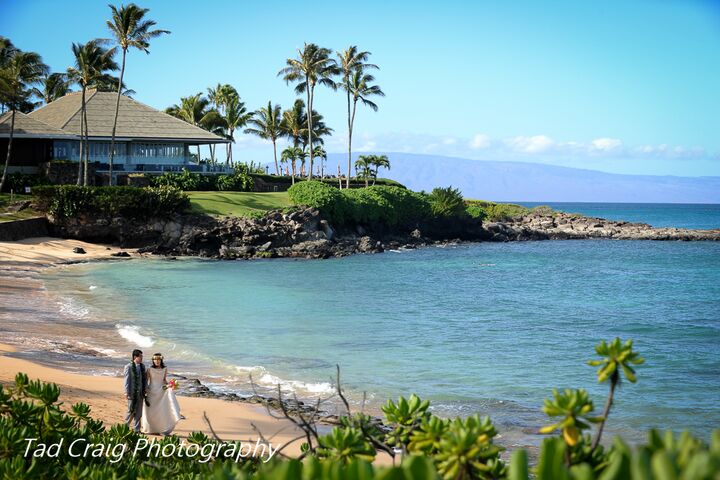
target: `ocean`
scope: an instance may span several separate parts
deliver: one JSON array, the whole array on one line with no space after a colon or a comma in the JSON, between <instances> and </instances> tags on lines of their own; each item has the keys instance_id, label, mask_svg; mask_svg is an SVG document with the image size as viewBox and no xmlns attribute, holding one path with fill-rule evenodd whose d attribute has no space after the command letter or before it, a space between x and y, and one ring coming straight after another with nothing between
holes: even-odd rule
<instances>
[{"instance_id":1,"label":"ocean","mask_svg":"<svg viewBox=\"0 0 720 480\"><path fill-rule=\"evenodd\" d=\"M105 375L117 374L133 347L164 354L171 372L198 376L213 388L250 395L253 386L268 394L279 384L285 393L310 398L332 394L336 364L341 367L343 385L357 409L366 395L366 407L373 413L389 398L415 393L430 400L436 413L444 416L490 414L508 445L537 445L537 429L547 421L539 408L554 388L587 388L600 415L607 391L586 361L595 357L594 347L600 339L632 338L647 364L638 367L638 384L622 383L607 429L632 441L641 441L649 428L689 429L707 439L720 420L720 243L585 240L463 244L317 261L295 260L219 261L184 259L173 261L159 259L93 263L47 269L41 277L59 312L52 318L21 319L4 328L33 339L43 360ZM719 214L716 207L698 206L702 213L683 205L667 214L693 218L696 226L713 223L700 217ZM61 341L74 342L84 350L102 352L102 357L69 356L52 346ZM651 207L613 206L612 211L642 211ZM651 219L631 219L652 223L663 214L653 210ZM602 215L602 207L585 204L587 209Z\"/></svg>"}]
</instances>

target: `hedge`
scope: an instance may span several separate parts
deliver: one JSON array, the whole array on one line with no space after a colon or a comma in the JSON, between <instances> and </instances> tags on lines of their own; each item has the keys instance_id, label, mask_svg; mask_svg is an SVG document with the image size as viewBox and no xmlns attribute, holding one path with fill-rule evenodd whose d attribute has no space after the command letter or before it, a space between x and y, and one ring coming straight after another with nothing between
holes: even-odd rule
<instances>
[{"instance_id":1,"label":"hedge","mask_svg":"<svg viewBox=\"0 0 720 480\"><path fill-rule=\"evenodd\" d=\"M103 187L86 187L66 185L38 186L33 189L36 207L40 210L48 213L57 219L61 219L90 214L95 216L108 217L120 216L130 219L145 219L155 217L166 217L177 213L181 213L189 208L190 204L187 194L173 187L143 188L123 186Z\"/></svg>"}]
</instances>

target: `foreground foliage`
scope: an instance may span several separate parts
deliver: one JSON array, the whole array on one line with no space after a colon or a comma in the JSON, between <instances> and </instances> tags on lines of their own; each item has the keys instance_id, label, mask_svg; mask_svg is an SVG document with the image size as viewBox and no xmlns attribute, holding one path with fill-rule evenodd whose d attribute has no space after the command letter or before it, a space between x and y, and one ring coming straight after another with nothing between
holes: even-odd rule
<instances>
[{"instance_id":1,"label":"foreground foliage","mask_svg":"<svg viewBox=\"0 0 720 480\"><path fill-rule=\"evenodd\" d=\"M556 480L718 480L720 476L720 430L714 431L709 445L687 432L679 434L650 430L647 443L632 448L620 438L615 438L608 448L593 445L589 433L592 424L608 418L592 416L594 406L585 389L554 391L551 399L546 400L544 410L556 423L542 429L546 432L558 431L560 435L547 438L542 443L536 466L529 466L528 452L521 449L511 453L509 464L500 459L503 448L493 442L498 432L489 418L473 415L466 418L444 419L431 414L429 402L413 395L408 399L389 400L383 408L384 426L362 413L351 414L338 382L338 393L348 410L329 434L319 435L314 425L294 420L308 433L299 459L275 458L267 464L256 458L235 459L212 454L205 463L181 454L149 458L145 455L123 455L118 458L99 456L71 456L61 448L57 456L38 458L26 454L29 437L40 443L70 442L82 438L93 444L124 444L131 453L146 438L121 424L108 428L90 416L90 407L79 402L66 410L59 401L60 391L56 385L28 379L20 372L10 388L0 387L0 478L63 478L118 479L203 478L261 480L406 480L461 480L465 479ZM632 343L616 340L598 345L597 352L603 357L600 367L601 383L613 361L622 369L622 362L641 363L640 357L632 349ZM199 446L220 443L199 432L193 432L185 441ZM371 463L379 452L385 452L394 458L395 467L376 467ZM180 445L181 439L173 435L159 440L161 448Z\"/></svg>"},{"instance_id":2,"label":"foreground foliage","mask_svg":"<svg viewBox=\"0 0 720 480\"><path fill-rule=\"evenodd\" d=\"M36 207L41 211L46 212L58 219L63 219L87 215L106 217L121 216L128 219L145 219L153 217L164 217L183 212L189 208L189 201L187 195L177 189L170 187L149 188L127 187L87 187L64 185L57 186L41 186L33 189Z\"/></svg>"}]
</instances>

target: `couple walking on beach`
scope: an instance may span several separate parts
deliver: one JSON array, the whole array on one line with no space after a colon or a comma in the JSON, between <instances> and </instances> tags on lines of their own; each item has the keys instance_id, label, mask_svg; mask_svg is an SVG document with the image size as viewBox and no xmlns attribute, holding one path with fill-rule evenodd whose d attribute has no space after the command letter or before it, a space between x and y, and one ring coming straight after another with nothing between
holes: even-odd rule
<instances>
[{"instance_id":1,"label":"couple walking on beach","mask_svg":"<svg viewBox=\"0 0 720 480\"><path fill-rule=\"evenodd\" d=\"M128 408L125 419L125 423L136 431L148 434L158 434L169 435L175 427L176 423L182 418L177 400L174 394L173 388L168 387L167 372L163 357L159 352L152 356L152 366L148 369L144 368L142 351L135 349L132 353L132 361L124 367L124 385Z\"/></svg>"}]
</instances>

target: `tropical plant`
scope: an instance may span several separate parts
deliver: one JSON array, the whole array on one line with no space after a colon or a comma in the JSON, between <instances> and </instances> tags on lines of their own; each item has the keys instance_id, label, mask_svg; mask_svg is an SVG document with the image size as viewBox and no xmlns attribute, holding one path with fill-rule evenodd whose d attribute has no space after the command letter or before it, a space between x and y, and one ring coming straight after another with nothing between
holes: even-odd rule
<instances>
[{"instance_id":1,"label":"tropical plant","mask_svg":"<svg viewBox=\"0 0 720 480\"><path fill-rule=\"evenodd\" d=\"M348 173L346 181L346 188L349 188L352 162L352 136L358 100L376 112L379 106L367 98L373 95L385 96L379 86L369 85L375 80L372 75L364 73L366 69L378 69L377 65L366 63L371 53L364 51L358 51L357 46L351 46L343 52L337 52L338 62L342 77L340 87L346 92L348 121Z\"/></svg>"},{"instance_id":2,"label":"tropical plant","mask_svg":"<svg viewBox=\"0 0 720 480\"><path fill-rule=\"evenodd\" d=\"M377 452L366 439L361 431L355 428L350 427L342 428L334 427L330 433L320 438L317 452L318 458L326 458L343 464L347 464L354 460L360 459L368 461L373 461Z\"/></svg>"},{"instance_id":3,"label":"tropical plant","mask_svg":"<svg viewBox=\"0 0 720 480\"><path fill-rule=\"evenodd\" d=\"M35 87L32 89L32 93L46 104L56 100L64 96L71 91L67 75L66 73L54 73L44 75L40 80L40 87Z\"/></svg>"},{"instance_id":4,"label":"tropical plant","mask_svg":"<svg viewBox=\"0 0 720 480\"><path fill-rule=\"evenodd\" d=\"M375 167L372 173L373 181L374 186L377 180L378 174L380 168L385 168L390 169L390 163L386 155L367 155L367 161L371 167Z\"/></svg>"},{"instance_id":5,"label":"tropical plant","mask_svg":"<svg viewBox=\"0 0 720 480\"><path fill-rule=\"evenodd\" d=\"M109 5L112 13L110 19L105 22L110 31L116 44L122 50L122 64L117 85L117 94L109 154L109 166L110 184L113 184L113 169L114 147L121 91L123 90L123 81L126 63L126 55L129 48L135 48L149 54L149 41L163 34L170 34L168 30L153 29L157 22L144 18L149 9L139 7L133 3L118 7Z\"/></svg>"},{"instance_id":6,"label":"tropical plant","mask_svg":"<svg viewBox=\"0 0 720 480\"><path fill-rule=\"evenodd\" d=\"M282 130L282 110L280 105L274 105L269 100L267 107L259 108L247 122L256 128L246 128L244 132L250 134L255 135L263 139L271 141L273 146L275 169L276 174L279 175L280 173L277 155L277 140L286 133Z\"/></svg>"},{"instance_id":7,"label":"tropical plant","mask_svg":"<svg viewBox=\"0 0 720 480\"><path fill-rule=\"evenodd\" d=\"M281 158L283 163L289 162L291 166L291 170L292 184L295 184L296 168L296 161L300 160L304 163L305 156L305 152L299 147L290 146L285 148L281 154Z\"/></svg>"},{"instance_id":8,"label":"tropical plant","mask_svg":"<svg viewBox=\"0 0 720 480\"><path fill-rule=\"evenodd\" d=\"M632 383L637 381L635 371L631 365L639 365L644 363L644 358L640 357L639 354L632 349L633 343L631 339L622 344L621 339L617 337L610 342L603 341L596 346L596 353L602 357L601 359L588 361L588 365L599 367L597 371L598 380L601 384L610 379L610 391L605 405L601 423L600 424L592 447L595 448L599 445L603 430L612 405L615 391L621 381L620 372L621 369L626 379Z\"/></svg>"},{"instance_id":9,"label":"tropical plant","mask_svg":"<svg viewBox=\"0 0 720 480\"><path fill-rule=\"evenodd\" d=\"M114 48L106 49L101 46L99 40L92 40L84 44L72 43L72 49L75 65L67 70L68 77L71 81L79 84L81 88L81 128L80 161L77 184L81 185L81 175L83 178L82 183L87 186L88 180L88 131L86 105L86 91L99 78L106 74L108 70L113 71L119 68L112 58L115 52ZM81 174L84 166L84 176Z\"/></svg>"},{"instance_id":10,"label":"tropical plant","mask_svg":"<svg viewBox=\"0 0 720 480\"><path fill-rule=\"evenodd\" d=\"M233 95L226 99L224 116L222 117L226 131L226 138L231 141L227 145L227 158L226 163L230 164L233 160L232 151L232 145L235 141L234 134L235 130L244 127L252 118L255 112L247 112L244 102L240 101L239 95Z\"/></svg>"},{"instance_id":11,"label":"tropical plant","mask_svg":"<svg viewBox=\"0 0 720 480\"><path fill-rule=\"evenodd\" d=\"M313 156L320 159L320 178L324 178L324 171L325 163L327 160L327 153L325 149L324 149L322 145L318 145L313 148Z\"/></svg>"},{"instance_id":12,"label":"tropical plant","mask_svg":"<svg viewBox=\"0 0 720 480\"><path fill-rule=\"evenodd\" d=\"M543 409L544 413L551 417L562 417L559 421L555 423L541 428L539 433L550 433L557 430L561 430L565 442L571 447L575 446L579 441L582 431L590 428L590 423L598 423L602 421L602 417L594 417L588 416L594 409L593 403L585 389L565 389L563 392L553 389L553 399L545 399Z\"/></svg>"},{"instance_id":13,"label":"tropical plant","mask_svg":"<svg viewBox=\"0 0 720 480\"><path fill-rule=\"evenodd\" d=\"M428 197L432 210L433 215L437 217L449 217L466 215L466 211L464 201L461 193L459 189L455 189L451 187L437 188L432 190Z\"/></svg>"},{"instance_id":14,"label":"tropical plant","mask_svg":"<svg viewBox=\"0 0 720 480\"><path fill-rule=\"evenodd\" d=\"M175 104L165 110L166 113L193 125L215 133L223 127L224 123L222 117L218 111L209 107L210 101L200 93L187 97L181 97L179 105ZM199 162L201 158L200 151L200 144L197 147L197 157Z\"/></svg>"},{"instance_id":15,"label":"tropical plant","mask_svg":"<svg viewBox=\"0 0 720 480\"><path fill-rule=\"evenodd\" d=\"M32 93L31 86L39 81L42 77L48 73L48 68L37 53L20 51L14 48L8 40L4 40L0 46L2 50L0 72L0 102L8 107L11 111L10 130L6 157L2 177L0 181L0 192L4 188L10 160L12 153L12 148L14 133L16 112L27 102Z\"/></svg>"},{"instance_id":16,"label":"tropical plant","mask_svg":"<svg viewBox=\"0 0 720 480\"><path fill-rule=\"evenodd\" d=\"M307 145L313 146L313 110L314 92L316 85L323 85L335 89L336 85L332 77L338 74L339 70L334 60L330 58L331 50L312 44L305 43L304 48L298 50L298 57L287 59L286 64L287 66L279 71L278 76L282 76L286 83L297 82L295 89L296 94L306 94L307 110L312 113L307 116L307 134L308 138ZM314 154L310 149L310 165L308 178L312 178L313 160Z\"/></svg>"},{"instance_id":17,"label":"tropical plant","mask_svg":"<svg viewBox=\"0 0 720 480\"><path fill-rule=\"evenodd\" d=\"M373 175L373 168L372 160L369 155L360 155L356 161L354 166L356 171L356 176L364 179L366 188L369 186L369 180Z\"/></svg>"},{"instance_id":18,"label":"tropical plant","mask_svg":"<svg viewBox=\"0 0 720 480\"><path fill-rule=\"evenodd\" d=\"M280 126L283 133L292 143L293 147L300 147L303 143L303 137L305 134L307 122L307 118L305 112L305 102L301 99L296 99L292 108L283 112Z\"/></svg>"},{"instance_id":19,"label":"tropical plant","mask_svg":"<svg viewBox=\"0 0 720 480\"><path fill-rule=\"evenodd\" d=\"M382 409L388 422L393 426L393 430L388 434L387 439L389 445L407 446L410 441L412 432L419 427L423 421L429 418L430 414L428 410L430 404L428 400L423 401L417 395L412 394L408 400L401 396L396 403L389 399Z\"/></svg>"}]
</instances>

